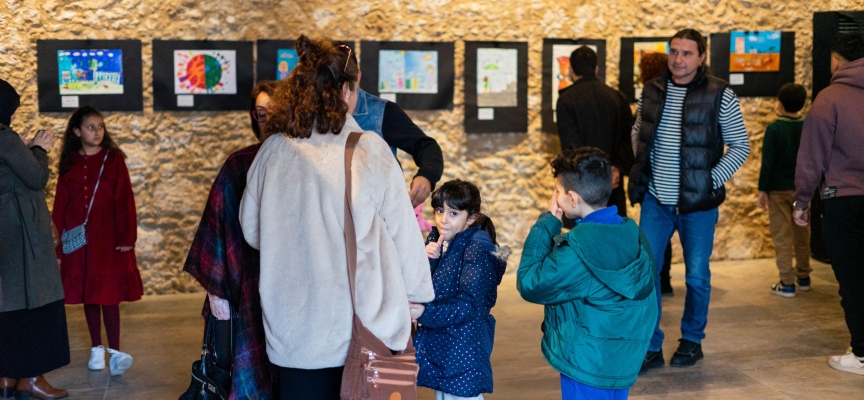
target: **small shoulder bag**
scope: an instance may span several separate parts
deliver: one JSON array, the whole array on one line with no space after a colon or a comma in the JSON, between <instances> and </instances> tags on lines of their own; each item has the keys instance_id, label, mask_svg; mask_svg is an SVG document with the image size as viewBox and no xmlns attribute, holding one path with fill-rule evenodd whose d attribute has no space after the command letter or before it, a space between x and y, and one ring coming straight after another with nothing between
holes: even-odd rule
<instances>
[{"instance_id":1,"label":"small shoulder bag","mask_svg":"<svg viewBox=\"0 0 864 400\"><path fill-rule=\"evenodd\" d=\"M85 246L87 243L85 232L86 226L96 193L97 192L106 161L110 150L106 150L106 152L96 183L88 208L84 223L81 224L63 232L61 236L62 248L63 254L70 254Z\"/></svg>"},{"instance_id":2,"label":"small shoulder bag","mask_svg":"<svg viewBox=\"0 0 864 400\"><path fill-rule=\"evenodd\" d=\"M353 314L352 334L348 354L343 371L340 395L341 400L417 400L416 384L419 368L415 360L416 353L410 337L405 351L392 352L385 344L363 325L356 311L356 288L357 248L355 227L350 206L351 192L351 164L355 147L362 133L353 132L348 135L345 154L345 235L349 277Z\"/></svg>"}]
</instances>

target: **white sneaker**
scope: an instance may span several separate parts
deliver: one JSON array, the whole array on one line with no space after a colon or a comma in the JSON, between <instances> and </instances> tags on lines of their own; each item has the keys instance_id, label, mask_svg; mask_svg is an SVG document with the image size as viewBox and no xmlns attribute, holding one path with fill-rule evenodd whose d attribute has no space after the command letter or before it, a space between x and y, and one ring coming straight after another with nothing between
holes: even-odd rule
<instances>
[{"instance_id":1,"label":"white sneaker","mask_svg":"<svg viewBox=\"0 0 864 400\"><path fill-rule=\"evenodd\" d=\"M833 368L843 371L857 374L864 375L864 364L853 352L849 352L842 356L831 356L828 361L829 365Z\"/></svg>"},{"instance_id":2,"label":"white sneaker","mask_svg":"<svg viewBox=\"0 0 864 400\"><path fill-rule=\"evenodd\" d=\"M91 348L91 356L88 365L89 370L97 371L105 369L105 348L101 345Z\"/></svg>"},{"instance_id":3,"label":"white sneaker","mask_svg":"<svg viewBox=\"0 0 864 400\"><path fill-rule=\"evenodd\" d=\"M117 376L121 375L128 370L132 366L133 362L133 358L129 354L125 353L110 348L106 350L112 355L109 361L110 369L110 374L113 376Z\"/></svg>"}]
</instances>

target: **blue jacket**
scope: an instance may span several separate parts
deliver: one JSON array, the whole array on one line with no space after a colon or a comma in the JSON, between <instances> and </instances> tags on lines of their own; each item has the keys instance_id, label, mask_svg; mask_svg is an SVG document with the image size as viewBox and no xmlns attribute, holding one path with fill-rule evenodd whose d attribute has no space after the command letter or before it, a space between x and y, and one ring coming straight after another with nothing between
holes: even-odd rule
<instances>
[{"instance_id":1,"label":"blue jacket","mask_svg":"<svg viewBox=\"0 0 864 400\"><path fill-rule=\"evenodd\" d=\"M358 87L357 87L358 98L356 107L352 115L360 127L367 131L373 131L384 139L383 128L383 124L385 108L387 100L372 95ZM397 152L395 147L391 145L391 150L395 157Z\"/></svg>"},{"instance_id":2,"label":"blue jacket","mask_svg":"<svg viewBox=\"0 0 864 400\"><path fill-rule=\"evenodd\" d=\"M483 393L492 393L493 386L490 359L494 338L495 320L490 311L497 301L497 288L505 271L509 248L495 246L487 233L475 226L457 234L439 259L430 259L433 284L436 296L435 300L427 304L425 312L418 320L419 325L414 341L417 352L416 360L420 367L418 385L462 397L475 397Z\"/></svg>"}]
</instances>

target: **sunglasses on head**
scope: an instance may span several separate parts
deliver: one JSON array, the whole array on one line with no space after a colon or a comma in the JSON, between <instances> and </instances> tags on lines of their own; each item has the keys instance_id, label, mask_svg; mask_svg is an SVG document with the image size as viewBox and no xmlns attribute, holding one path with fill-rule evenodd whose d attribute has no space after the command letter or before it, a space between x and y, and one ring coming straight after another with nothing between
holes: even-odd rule
<instances>
[{"instance_id":1,"label":"sunglasses on head","mask_svg":"<svg viewBox=\"0 0 864 400\"><path fill-rule=\"evenodd\" d=\"M347 45L343 44L338 46L338 48L342 50L347 52L346 61L345 65L343 68L343 72L347 71L347 67L350 61L351 53L352 55L352 49Z\"/></svg>"}]
</instances>

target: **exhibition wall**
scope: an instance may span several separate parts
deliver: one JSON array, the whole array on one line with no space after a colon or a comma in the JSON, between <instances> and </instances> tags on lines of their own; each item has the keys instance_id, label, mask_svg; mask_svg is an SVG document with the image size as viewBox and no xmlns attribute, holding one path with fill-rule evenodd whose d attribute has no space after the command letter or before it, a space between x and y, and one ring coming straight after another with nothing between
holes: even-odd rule
<instances>
[{"instance_id":1,"label":"exhibition wall","mask_svg":"<svg viewBox=\"0 0 864 400\"><path fill-rule=\"evenodd\" d=\"M154 41L195 40L255 42L262 39L294 40L299 34L355 41L454 42L454 97L452 109L407 111L417 124L441 144L445 160L444 180L462 177L478 184L485 201L485 211L494 219L501 242L519 250L532 224L548 202L553 181L548 162L561 149L556 134L542 132L543 64L543 39L606 39L606 83L618 88L621 37L668 37L681 28L692 27L707 33L728 33L734 30L777 30L795 33L794 78L810 90L813 12L864 9L864 0L724 1L720 0L662 1L613 0L608 2L483 0L367 1L337 2L328 0L280 1L81 0L77 1L10 0L0 2L0 20L5 32L0 38L0 77L9 81L23 96L14 129L26 132L48 126L61 133L69 112L38 113L37 40L141 40L143 111L106 112L106 124L126 153L139 216L137 254L147 294L199 291L197 284L181 270L211 184L227 155L254 142L246 111L154 111ZM527 42L527 132L465 133L465 41ZM752 148L746 165L727 183L728 198L720 208L713 260L743 259L773 256L766 214L755 206L763 129L775 118L775 101L768 97L747 97L740 100ZM416 170L409 156L399 152L407 182ZM56 180L56 163L52 162L53 179L49 187L49 205ZM518 265L518 258L511 258L510 271ZM630 215L638 218L638 208L630 208ZM59 151L59 143L51 154L55 161ZM676 244L676 260L681 258Z\"/></svg>"}]
</instances>

